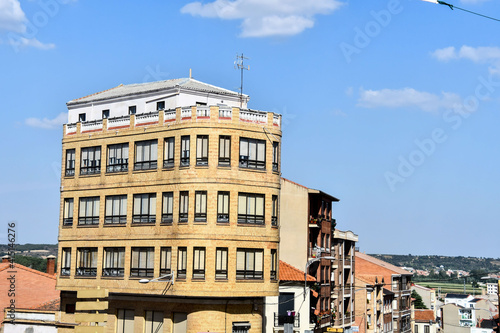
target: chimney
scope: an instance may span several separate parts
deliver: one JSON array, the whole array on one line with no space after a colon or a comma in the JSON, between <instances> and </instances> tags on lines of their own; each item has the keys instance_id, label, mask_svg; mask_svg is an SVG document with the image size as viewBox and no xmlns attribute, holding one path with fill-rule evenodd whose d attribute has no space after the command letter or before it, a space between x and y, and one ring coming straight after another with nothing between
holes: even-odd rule
<instances>
[{"instance_id":1,"label":"chimney","mask_svg":"<svg viewBox=\"0 0 500 333\"><path fill-rule=\"evenodd\" d=\"M52 255L51 255L47 257L47 268L46 270L47 274L54 275L55 273L55 261L56 257Z\"/></svg>"},{"instance_id":2,"label":"chimney","mask_svg":"<svg viewBox=\"0 0 500 333\"><path fill-rule=\"evenodd\" d=\"M2 263L10 263L10 257L7 255L6 255L2 257Z\"/></svg>"}]
</instances>

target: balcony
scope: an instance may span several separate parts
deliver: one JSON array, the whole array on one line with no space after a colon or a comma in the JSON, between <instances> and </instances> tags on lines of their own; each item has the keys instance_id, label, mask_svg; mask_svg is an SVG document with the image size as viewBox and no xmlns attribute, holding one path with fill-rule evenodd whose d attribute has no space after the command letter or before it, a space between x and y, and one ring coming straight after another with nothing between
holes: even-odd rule
<instances>
[{"instance_id":1,"label":"balcony","mask_svg":"<svg viewBox=\"0 0 500 333\"><path fill-rule=\"evenodd\" d=\"M216 121L224 123L239 122L245 122L252 126L265 124L270 128L281 128L281 115L270 112L247 109L243 110L220 105L222 106L196 106L180 107L173 110L158 110L148 113L125 115L117 117L104 119L99 119L68 124L64 125L64 134L65 136L96 132L117 131L129 130L143 126L170 126L181 122L203 119ZM193 112L196 117L192 118Z\"/></svg>"},{"instance_id":2,"label":"balcony","mask_svg":"<svg viewBox=\"0 0 500 333\"><path fill-rule=\"evenodd\" d=\"M274 315L274 327L283 327L285 323L286 324L293 324L293 327L298 328L300 327L300 315L298 312L297 314L288 316L289 315L279 315L279 313L275 312Z\"/></svg>"}]
</instances>

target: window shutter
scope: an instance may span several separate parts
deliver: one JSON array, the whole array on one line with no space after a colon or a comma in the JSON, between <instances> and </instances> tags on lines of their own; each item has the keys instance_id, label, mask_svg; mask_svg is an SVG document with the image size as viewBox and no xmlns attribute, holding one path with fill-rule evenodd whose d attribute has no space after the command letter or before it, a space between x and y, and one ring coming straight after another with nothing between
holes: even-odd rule
<instances>
[{"instance_id":1,"label":"window shutter","mask_svg":"<svg viewBox=\"0 0 500 333\"><path fill-rule=\"evenodd\" d=\"M243 215L247 214L246 199L247 199L246 195L240 194L238 198L238 214L243 214Z\"/></svg>"},{"instance_id":2,"label":"window shutter","mask_svg":"<svg viewBox=\"0 0 500 333\"><path fill-rule=\"evenodd\" d=\"M263 251L261 250L255 252L255 272L263 272Z\"/></svg>"},{"instance_id":3,"label":"window shutter","mask_svg":"<svg viewBox=\"0 0 500 333\"><path fill-rule=\"evenodd\" d=\"M239 250L237 252L237 262L236 264L237 268L235 269L240 270L245 270L245 251Z\"/></svg>"},{"instance_id":4,"label":"window shutter","mask_svg":"<svg viewBox=\"0 0 500 333\"><path fill-rule=\"evenodd\" d=\"M150 203L149 210L149 215L156 215L156 194L155 196L154 194L150 196L149 205Z\"/></svg>"}]
</instances>

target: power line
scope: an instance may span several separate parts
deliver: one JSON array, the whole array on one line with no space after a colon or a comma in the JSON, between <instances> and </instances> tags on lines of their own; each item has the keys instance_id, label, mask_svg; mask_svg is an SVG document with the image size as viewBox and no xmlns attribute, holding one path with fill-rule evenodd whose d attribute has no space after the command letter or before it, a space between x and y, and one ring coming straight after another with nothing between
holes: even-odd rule
<instances>
[{"instance_id":1,"label":"power line","mask_svg":"<svg viewBox=\"0 0 500 333\"><path fill-rule=\"evenodd\" d=\"M486 18L497 21L500 21L500 19L499 19L485 15L475 12L450 4L444 1L438 0L422 0L425 1L435 3L447 6L452 10L454 9L458 9L472 14Z\"/></svg>"}]
</instances>

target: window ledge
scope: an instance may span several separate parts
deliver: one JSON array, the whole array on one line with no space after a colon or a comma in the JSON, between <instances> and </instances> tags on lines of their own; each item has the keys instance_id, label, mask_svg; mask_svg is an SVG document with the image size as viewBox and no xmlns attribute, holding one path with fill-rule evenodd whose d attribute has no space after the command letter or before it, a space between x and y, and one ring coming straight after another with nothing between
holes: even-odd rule
<instances>
[{"instance_id":1,"label":"window ledge","mask_svg":"<svg viewBox=\"0 0 500 333\"><path fill-rule=\"evenodd\" d=\"M105 223L104 222L103 227L123 227L127 226L127 223Z\"/></svg>"},{"instance_id":2,"label":"window ledge","mask_svg":"<svg viewBox=\"0 0 500 333\"><path fill-rule=\"evenodd\" d=\"M216 277L215 282L228 282L228 279L227 278L223 279L221 278L217 279Z\"/></svg>"},{"instance_id":3,"label":"window ledge","mask_svg":"<svg viewBox=\"0 0 500 333\"><path fill-rule=\"evenodd\" d=\"M124 276L101 276L101 279L106 280L124 280Z\"/></svg>"},{"instance_id":4,"label":"window ledge","mask_svg":"<svg viewBox=\"0 0 500 333\"><path fill-rule=\"evenodd\" d=\"M133 173L142 173L155 172L159 169L157 168L153 168L153 169L137 170L136 171L134 168Z\"/></svg>"},{"instance_id":5,"label":"window ledge","mask_svg":"<svg viewBox=\"0 0 500 333\"><path fill-rule=\"evenodd\" d=\"M218 165L217 167L221 169L227 169L227 170L231 169L231 165Z\"/></svg>"},{"instance_id":6,"label":"window ledge","mask_svg":"<svg viewBox=\"0 0 500 333\"><path fill-rule=\"evenodd\" d=\"M107 176L112 175L119 175L128 174L128 169L127 171L111 172L105 172L106 177Z\"/></svg>"},{"instance_id":7,"label":"window ledge","mask_svg":"<svg viewBox=\"0 0 500 333\"><path fill-rule=\"evenodd\" d=\"M63 225L62 228L65 229L72 229L74 225Z\"/></svg>"},{"instance_id":8,"label":"window ledge","mask_svg":"<svg viewBox=\"0 0 500 333\"><path fill-rule=\"evenodd\" d=\"M205 282L205 279L203 278L204 279L200 278L193 278L192 277L191 282Z\"/></svg>"},{"instance_id":9,"label":"window ledge","mask_svg":"<svg viewBox=\"0 0 500 333\"><path fill-rule=\"evenodd\" d=\"M208 169L209 167L209 165L195 165L195 168L198 169Z\"/></svg>"},{"instance_id":10,"label":"window ledge","mask_svg":"<svg viewBox=\"0 0 500 333\"><path fill-rule=\"evenodd\" d=\"M264 279L237 279L236 282L239 283L263 283L265 282Z\"/></svg>"},{"instance_id":11,"label":"window ledge","mask_svg":"<svg viewBox=\"0 0 500 333\"><path fill-rule=\"evenodd\" d=\"M155 223L132 223L131 225L132 227L147 226L152 226L156 225L156 221Z\"/></svg>"},{"instance_id":12,"label":"window ledge","mask_svg":"<svg viewBox=\"0 0 500 333\"><path fill-rule=\"evenodd\" d=\"M97 177L101 176L101 173L97 173L93 174L88 174L84 175L80 174L79 177L85 178L92 177Z\"/></svg>"},{"instance_id":13,"label":"window ledge","mask_svg":"<svg viewBox=\"0 0 500 333\"><path fill-rule=\"evenodd\" d=\"M85 276L75 275L74 278L77 279L95 279L98 277L96 276Z\"/></svg>"},{"instance_id":14,"label":"window ledge","mask_svg":"<svg viewBox=\"0 0 500 333\"><path fill-rule=\"evenodd\" d=\"M239 167L239 170L246 171L261 173L267 173L267 170L265 169L245 168L247 167Z\"/></svg>"},{"instance_id":15,"label":"window ledge","mask_svg":"<svg viewBox=\"0 0 500 333\"><path fill-rule=\"evenodd\" d=\"M100 226L100 222L99 224L81 224L83 225L78 224L77 227L80 228L98 228Z\"/></svg>"},{"instance_id":16,"label":"window ledge","mask_svg":"<svg viewBox=\"0 0 500 333\"><path fill-rule=\"evenodd\" d=\"M237 223L237 226L248 227L266 227L266 226L265 222L264 224L258 224L242 223Z\"/></svg>"}]
</instances>

